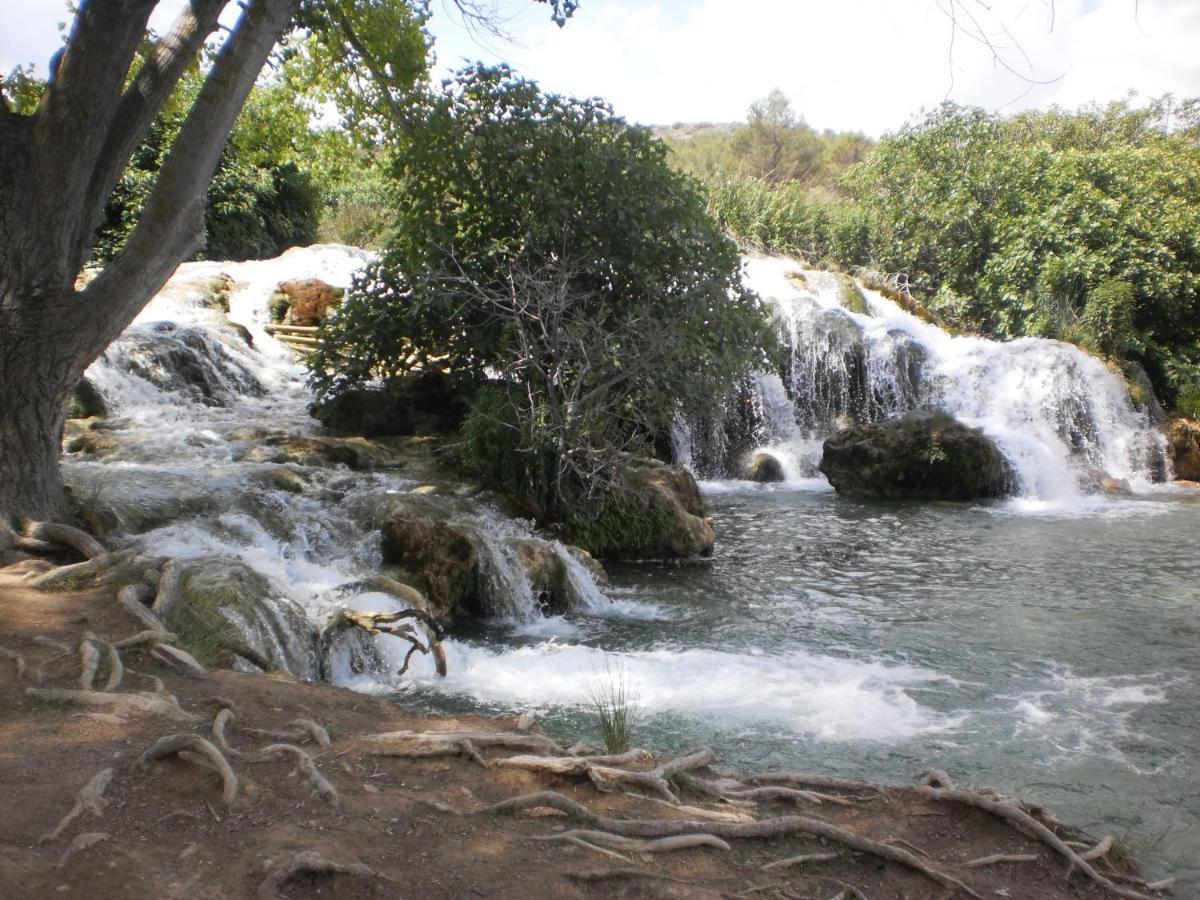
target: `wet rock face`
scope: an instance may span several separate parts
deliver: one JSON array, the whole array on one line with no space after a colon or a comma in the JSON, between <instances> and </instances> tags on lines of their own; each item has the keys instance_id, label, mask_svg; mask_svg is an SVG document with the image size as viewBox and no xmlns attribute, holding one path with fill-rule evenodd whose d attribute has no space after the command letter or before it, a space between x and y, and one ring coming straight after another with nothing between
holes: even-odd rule
<instances>
[{"instance_id":1,"label":"wet rock face","mask_svg":"<svg viewBox=\"0 0 1200 900\"><path fill-rule=\"evenodd\" d=\"M466 533L446 523L425 515L397 511L383 524L381 546L384 564L399 566L422 590L430 603L432 613L440 619L448 621L461 618L465 609L478 606L476 597L478 557L474 545Z\"/></svg>"},{"instance_id":2,"label":"wet rock face","mask_svg":"<svg viewBox=\"0 0 1200 900\"><path fill-rule=\"evenodd\" d=\"M1168 451L1174 477L1181 480L1200 481L1200 423L1186 418L1176 418L1167 423L1166 430L1168 441Z\"/></svg>"},{"instance_id":3,"label":"wet rock face","mask_svg":"<svg viewBox=\"0 0 1200 900\"><path fill-rule=\"evenodd\" d=\"M1015 482L1010 468L995 444L978 429L970 428L943 413L914 413L885 423L852 425L825 441L820 469L840 494L890 500L941 500L964 501L1001 497L1011 492Z\"/></svg>"},{"instance_id":4,"label":"wet rock face","mask_svg":"<svg viewBox=\"0 0 1200 900\"><path fill-rule=\"evenodd\" d=\"M229 406L238 396L263 396L266 389L244 364L238 361L223 345L200 328L192 326L182 327L170 322L160 322L141 330L124 335L115 347L106 354L115 365L148 382L164 392L179 393L208 406Z\"/></svg>"},{"instance_id":5,"label":"wet rock face","mask_svg":"<svg viewBox=\"0 0 1200 900\"><path fill-rule=\"evenodd\" d=\"M103 418L110 414L109 407L103 395L91 380L85 377L79 381L72 393L68 409L68 418L75 419L86 419L96 417Z\"/></svg>"},{"instance_id":6,"label":"wet rock face","mask_svg":"<svg viewBox=\"0 0 1200 900\"><path fill-rule=\"evenodd\" d=\"M345 294L342 289L334 287L319 279L312 278L283 282L278 285L271 307L273 318L285 324L303 326L318 326L332 308L339 304Z\"/></svg>"}]
</instances>

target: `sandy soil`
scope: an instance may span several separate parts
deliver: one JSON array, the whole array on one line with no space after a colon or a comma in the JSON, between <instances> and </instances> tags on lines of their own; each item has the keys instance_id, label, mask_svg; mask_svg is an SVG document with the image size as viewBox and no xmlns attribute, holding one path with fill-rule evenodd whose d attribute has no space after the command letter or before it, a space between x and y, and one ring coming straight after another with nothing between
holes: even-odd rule
<instances>
[{"instance_id":1,"label":"sandy soil","mask_svg":"<svg viewBox=\"0 0 1200 900\"><path fill-rule=\"evenodd\" d=\"M197 719L191 724L146 714L117 717L99 710L28 697L29 686L77 688L80 674L79 638L87 630L114 641L142 629L104 590L49 594L23 587L20 570L0 570L0 646L21 656L26 674L17 678L17 660L0 652L0 898L184 898L308 897L503 898L644 897L851 898L925 898L963 896L899 865L803 836L732 841L730 851L705 848L652 856L634 852L621 861L584 848L534 839L573 827L564 816L545 807L505 818L479 812L487 806L523 793L553 789L607 815L635 818L690 818L665 805L625 794L599 793L585 778L545 775L489 766L459 756L414 760L370 755L361 736L388 731L513 730L517 720L462 720L416 716L389 702L282 676L213 672L206 678L184 678L136 649L123 652L127 673L119 691L153 691L152 675ZM857 833L918 851L926 861L966 883L979 896L1030 899L1114 896L1075 875L1068 880L1065 860L986 812L925 799L909 789L895 787L848 806L762 803L751 811L756 818L800 814L833 822ZM226 806L216 773L175 756L140 767L136 761L158 738L182 731L210 737L215 696L235 703L237 720L228 733L241 792ZM320 771L337 789L341 804L332 805L314 794L291 760L254 761L269 742L244 728L279 730L301 716L323 724L333 738L330 748L306 745ZM72 807L82 786L107 767L114 770L100 817L85 812L52 841L40 842ZM332 862L367 865L383 878L354 874L303 874L275 885L271 877L303 851L315 851ZM763 871L763 865L801 854L838 851L836 860ZM996 854L1034 854L1037 861L966 868L965 861ZM730 811L699 796L684 796L684 803Z\"/></svg>"}]
</instances>

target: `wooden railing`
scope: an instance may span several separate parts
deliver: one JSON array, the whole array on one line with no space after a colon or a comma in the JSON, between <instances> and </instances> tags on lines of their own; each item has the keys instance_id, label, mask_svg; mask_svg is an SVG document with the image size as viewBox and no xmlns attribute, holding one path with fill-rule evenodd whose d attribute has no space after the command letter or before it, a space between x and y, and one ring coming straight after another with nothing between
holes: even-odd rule
<instances>
[{"instance_id":1,"label":"wooden railing","mask_svg":"<svg viewBox=\"0 0 1200 900\"><path fill-rule=\"evenodd\" d=\"M319 329L315 326L306 326L275 324L265 326L265 331L286 346L300 354L306 355L319 345L316 335Z\"/></svg>"}]
</instances>

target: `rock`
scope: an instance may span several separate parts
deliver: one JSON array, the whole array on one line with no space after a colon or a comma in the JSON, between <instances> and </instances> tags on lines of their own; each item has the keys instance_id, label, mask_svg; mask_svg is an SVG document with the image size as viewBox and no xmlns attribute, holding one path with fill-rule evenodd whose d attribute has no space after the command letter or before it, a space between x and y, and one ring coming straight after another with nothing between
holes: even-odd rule
<instances>
[{"instance_id":1,"label":"rock","mask_svg":"<svg viewBox=\"0 0 1200 900\"><path fill-rule=\"evenodd\" d=\"M73 390L68 407L68 419L87 419L95 417L104 418L111 413L103 395L90 379L83 377Z\"/></svg>"},{"instance_id":2,"label":"rock","mask_svg":"<svg viewBox=\"0 0 1200 900\"><path fill-rule=\"evenodd\" d=\"M284 302L280 295L286 299L286 310L281 319L286 324L304 326L318 326L332 307L339 305L345 293L342 289L334 287L319 279L312 278L283 282L278 284L271 308L273 318L279 309L284 307Z\"/></svg>"},{"instance_id":3,"label":"rock","mask_svg":"<svg viewBox=\"0 0 1200 900\"><path fill-rule=\"evenodd\" d=\"M421 433L454 431L462 424L468 412L474 383L450 377L440 372L422 372L394 379L386 387L349 389L313 404L309 412L333 433L370 437L411 435Z\"/></svg>"},{"instance_id":4,"label":"rock","mask_svg":"<svg viewBox=\"0 0 1200 900\"><path fill-rule=\"evenodd\" d=\"M536 538L515 538L510 543L544 613L561 614L575 607L580 598L573 584L569 560L572 556L597 583L602 583L605 579L603 567L584 550L574 547L568 547L562 552L552 542Z\"/></svg>"},{"instance_id":5,"label":"rock","mask_svg":"<svg viewBox=\"0 0 1200 900\"><path fill-rule=\"evenodd\" d=\"M273 466L251 475L252 480L263 488L298 494L305 490L306 482L300 474L284 466Z\"/></svg>"},{"instance_id":6,"label":"rock","mask_svg":"<svg viewBox=\"0 0 1200 900\"><path fill-rule=\"evenodd\" d=\"M683 559L710 554L715 542L715 532L694 477L686 468L653 460L631 457L620 477L620 485L610 491L598 513L590 519L570 523L572 542L599 559Z\"/></svg>"},{"instance_id":7,"label":"rock","mask_svg":"<svg viewBox=\"0 0 1200 900\"><path fill-rule=\"evenodd\" d=\"M786 481L785 471L782 464L778 458L768 453L759 452L753 455L747 462L743 468L742 475L744 479L761 483L774 483Z\"/></svg>"},{"instance_id":8,"label":"rock","mask_svg":"<svg viewBox=\"0 0 1200 900\"><path fill-rule=\"evenodd\" d=\"M1011 492L1014 479L1010 468L995 444L978 429L968 427L943 413L919 412L882 423L854 425L826 439L820 468L839 493L862 497L895 500L948 500L963 501L999 497Z\"/></svg>"},{"instance_id":9,"label":"rock","mask_svg":"<svg viewBox=\"0 0 1200 900\"><path fill-rule=\"evenodd\" d=\"M252 332L244 325L230 320L226 323L230 328L234 330L245 344L250 347L254 347L254 340Z\"/></svg>"},{"instance_id":10,"label":"rock","mask_svg":"<svg viewBox=\"0 0 1200 900\"><path fill-rule=\"evenodd\" d=\"M219 558L209 558L183 563L178 592L155 610L168 628L179 636L181 646L203 663L212 666L230 666L247 651L268 662L274 668L282 669L302 678L312 679L317 676L316 632L298 605L285 597L267 578L240 562Z\"/></svg>"},{"instance_id":11,"label":"rock","mask_svg":"<svg viewBox=\"0 0 1200 900\"><path fill-rule=\"evenodd\" d=\"M221 271L208 285L202 299L203 305L226 314L230 313L230 297L236 286L235 280L227 273Z\"/></svg>"},{"instance_id":12,"label":"rock","mask_svg":"<svg viewBox=\"0 0 1200 900\"><path fill-rule=\"evenodd\" d=\"M1132 487L1127 480L1114 477L1099 467L1087 466L1079 473L1078 480L1080 491L1091 494L1104 494L1110 496L1131 496L1133 492Z\"/></svg>"},{"instance_id":13,"label":"rock","mask_svg":"<svg viewBox=\"0 0 1200 900\"><path fill-rule=\"evenodd\" d=\"M473 542L465 531L423 514L395 510L383 525L381 545L383 560L386 564L399 566L428 599L432 613L440 619L450 621L461 618L467 610L479 612L478 555Z\"/></svg>"},{"instance_id":14,"label":"rock","mask_svg":"<svg viewBox=\"0 0 1200 900\"><path fill-rule=\"evenodd\" d=\"M1149 416L1151 423L1157 425L1161 423L1167 418L1166 413L1155 394L1151 380L1143 367L1135 362L1127 361L1123 365L1123 370L1130 399L1135 409L1143 411Z\"/></svg>"},{"instance_id":15,"label":"rock","mask_svg":"<svg viewBox=\"0 0 1200 900\"><path fill-rule=\"evenodd\" d=\"M1166 423L1165 431L1168 441L1168 452L1174 479L1200 482L1200 422L1178 416Z\"/></svg>"}]
</instances>

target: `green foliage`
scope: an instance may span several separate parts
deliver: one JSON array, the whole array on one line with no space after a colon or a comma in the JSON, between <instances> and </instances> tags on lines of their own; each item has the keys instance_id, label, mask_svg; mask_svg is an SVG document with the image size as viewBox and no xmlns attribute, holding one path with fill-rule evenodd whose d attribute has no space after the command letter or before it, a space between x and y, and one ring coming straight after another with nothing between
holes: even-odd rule
<instances>
[{"instance_id":1,"label":"green foliage","mask_svg":"<svg viewBox=\"0 0 1200 900\"><path fill-rule=\"evenodd\" d=\"M1137 336L1134 324L1135 292L1131 283L1117 279L1107 279L1088 292L1083 314L1083 325L1100 353L1112 357L1121 357L1137 347Z\"/></svg>"},{"instance_id":2,"label":"green foliage","mask_svg":"<svg viewBox=\"0 0 1200 900\"><path fill-rule=\"evenodd\" d=\"M758 301L740 285L737 249L710 219L693 181L669 169L663 144L617 117L603 102L548 95L505 68L473 67L414 105L411 127L398 139L391 171L395 226L383 261L367 270L327 328L311 367L320 393L398 375L435 357L445 370L477 374L503 373L508 410L477 405L467 431L486 452L468 454L486 468L501 464L495 457L516 455L520 462L497 476L506 483L522 482L522 492L549 511L561 511L567 496L591 495L588 475L563 484L563 461L620 447L628 438L667 427L675 414L720 393L758 361L766 329ZM541 457L552 452L556 474L548 477Z\"/></svg>"},{"instance_id":3,"label":"green foliage","mask_svg":"<svg viewBox=\"0 0 1200 900\"><path fill-rule=\"evenodd\" d=\"M602 559L628 552L632 548L656 546L664 533L674 526L674 521L665 510L648 506L643 498L616 485L606 492L599 502L578 505L571 513L566 524L573 544L580 547L596 558Z\"/></svg>"},{"instance_id":4,"label":"green foliage","mask_svg":"<svg viewBox=\"0 0 1200 900\"><path fill-rule=\"evenodd\" d=\"M1193 420L1200 420L1200 383L1189 383L1179 391L1176 402L1176 407L1181 414Z\"/></svg>"},{"instance_id":5,"label":"green foliage","mask_svg":"<svg viewBox=\"0 0 1200 900\"><path fill-rule=\"evenodd\" d=\"M606 660L603 674L591 685L590 698L597 720L604 746L609 754L623 753L631 749L634 729L640 712L640 694L627 669L620 665L613 665Z\"/></svg>"}]
</instances>

